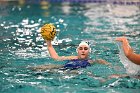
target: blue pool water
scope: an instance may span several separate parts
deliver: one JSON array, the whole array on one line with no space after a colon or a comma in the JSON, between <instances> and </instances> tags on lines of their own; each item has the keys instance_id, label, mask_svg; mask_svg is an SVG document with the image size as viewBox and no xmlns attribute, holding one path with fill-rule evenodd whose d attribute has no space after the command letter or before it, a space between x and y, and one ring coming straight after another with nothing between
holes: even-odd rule
<instances>
[{"instance_id":1,"label":"blue pool water","mask_svg":"<svg viewBox=\"0 0 140 93\"><path fill-rule=\"evenodd\" d=\"M58 3L44 3L38 4L34 3L14 2L0 2L0 93L139 93L140 89L140 80L132 77L106 79L113 74L126 74L126 70L120 60L119 55L119 50L114 40L117 37L124 35L126 35L130 41L131 46L134 48L137 53L140 53L140 10L139 5L117 5L106 3L70 3L66 2ZM54 64L61 65L65 63L65 61L56 61L50 58L46 45L40 34L40 27L46 23L53 23L57 28L57 35L53 43L54 47L59 55L76 55L76 48L80 41L85 40L89 42L91 46L92 51L89 58L96 59L101 58L113 64L113 67L105 66L100 64L96 64L92 66L86 68L78 69L76 74L68 71L64 72L62 70L48 71L33 71L27 68L31 66L37 66L47 64Z\"/></svg>"}]
</instances>

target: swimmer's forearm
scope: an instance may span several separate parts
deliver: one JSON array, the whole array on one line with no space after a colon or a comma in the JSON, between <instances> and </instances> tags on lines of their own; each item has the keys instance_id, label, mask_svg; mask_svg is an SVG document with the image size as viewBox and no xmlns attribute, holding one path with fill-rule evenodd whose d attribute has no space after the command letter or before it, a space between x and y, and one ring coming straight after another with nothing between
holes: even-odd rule
<instances>
[{"instance_id":1,"label":"swimmer's forearm","mask_svg":"<svg viewBox=\"0 0 140 93\"><path fill-rule=\"evenodd\" d=\"M59 56L56 52L51 43L51 40L46 40L47 45L48 49L50 55L53 59L61 61L62 60L67 60L78 59L78 57L76 56Z\"/></svg>"},{"instance_id":2,"label":"swimmer's forearm","mask_svg":"<svg viewBox=\"0 0 140 93\"><path fill-rule=\"evenodd\" d=\"M112 64L102 59L97 59L96 62L100 64L109 65L110 65Z\"/></svg>"},{"instance_id":3,"label":"swimmer's forearm","mask_svg":"<svg viewBox=\"0 0 140 93\"><path fill-rule=\"evenodd\" d=\"M138 65L140 65L140 54L136 54L130 46L128 40L127 39L123 41L123 46L124 52L128 59L134 63Z\"/></svg>"},{"instance_id":4,"label":"swimmer's forearm","mask_svg":"<svg viewBox=\"0 0 140 93\"><path fill-rule=\"evenodd\" d=\"M126 56L129 56L132 52L133 54L133 51L129 44L129 43L126 37L123 36L123 37L116 38L116 41L118 41L122 42L122 47Z\"/></svg>"},{"instance_id":5,"label":"swimmer's forearm","mask_svg":"<svg viewBox=\"0 0 140 93\"><path fill-rule=\"evenodd\" d=\"M124 52L127 58L134 63L138 65L140 65L140 55L135 53L134 52L132 48L131 48L127 39L126 38L123 42L123 44L122 44Z\"/></svg>"},{"instance_id":6,"label":"swimmer's forearm","mask_svg":"<svg viewBox=\"0 0 140 93\"><path fill-rule=\"evenodd\" d=\"M51 42L51 40L46 40L47 46L49 53L52 58L57 60L59 57L52 45Z\"/></svg>"},{"instance_id":7,"label":"swimmer's forearm","mask_svg":"<svg viewBox=\"0 0 140 93\"><path fill-rule=\"evenodd\" d=\"M122 45L125 55L128 56L132 53L133 53L133 51L129 44L128 40L126 38L124 41L123 39Z\"/></svg>"},{"instance_id":8,"label":"swimmer's forearm","mask_svg":"<svg viewBox=\"0 0 140 93\"><path fill-rule=\"evenodd\" d=\"M123 37L116 38L116 41L118 41L122 42L122 47L124 51L125 55L129 60L138 65L140 65L140 54L136 54L133 50L129 44L129 42L126 37L123 36Z\"/></svg>"},{"instance_id":9,"label":"swimmer's forearm","mask_svg":"<svg viewBox=\"0 0 140 93\"><path fill-rule=\"evenodd\" d=\"M138 65L140 65L140 54L132 53L128 56L127 57L128 59L134 63Z\"/></svg>"},{"instance_id":10,"label":"swimmer's forearm","mask_svg":"<svg viewBox=\"0 0 140 93\"><path fill-rule=\"evenodd\" d=\"M101 64L112 66L112 64L102 59L98 59L96 60L90 60L89 63L92 64L98 63Z\"/></svg>"}]
</instances>

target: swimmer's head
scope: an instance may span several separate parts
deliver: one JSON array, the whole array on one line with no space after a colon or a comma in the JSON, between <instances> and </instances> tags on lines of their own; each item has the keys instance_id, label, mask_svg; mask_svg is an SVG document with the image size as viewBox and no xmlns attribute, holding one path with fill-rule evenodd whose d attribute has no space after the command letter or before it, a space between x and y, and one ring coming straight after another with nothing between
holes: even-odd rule
<instances>
[{"instance_id":1,"label":"swimmer's head","mask_svg":"<svg viewBox=\"0 0 140 93\"><path fill-rule=\"evenodd\" d=\"M80 59L84 59L88 58L88 56L91 50L90 47L87 42L82 41L78 46L76 50L78 54L78 56Z\"/></svg>"},{"instance_id":2,"label":"swimmer's head","mask_svg":"<svg viewBox=\"0 0 140 93\"><path fill-rule=\"evenodd\" d=\"M79 45L78 47L82 46L83 45L87 46L89 49L89 46L87 42L82 41Z\"/></svg>"}]
</instances>

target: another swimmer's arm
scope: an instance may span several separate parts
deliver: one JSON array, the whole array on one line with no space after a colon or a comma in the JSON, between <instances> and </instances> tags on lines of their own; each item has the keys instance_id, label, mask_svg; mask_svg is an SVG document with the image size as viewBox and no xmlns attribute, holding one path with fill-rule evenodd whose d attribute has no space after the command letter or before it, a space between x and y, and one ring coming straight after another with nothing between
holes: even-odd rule
<instances>
[{"instance_id":1,"label":"another swimmer's arm","mask_svg":"<svg viewBox=\"0 0 140 93\"><path fill-rule=\"evenodd\" d=\"M125 54L127 56L131 55L133 52L133 50L130 46L128 41L126 37L120 37L115 39L117 40L115 41L119 41L122 42L122 46Z\"/></svg>"},{"instance_id":2,"label":"another swimmer's arm","mask_svg":"<svg viewBox=\"0 0 140 93\"><path fill-rule=\"evenodd\" d=\"M51 40L46 40L47 45L49 53L50 53L51 58L55 59L56 60L68 60L77 59L79 57L75 56L59 56L56 52L51 43Z\"/></svg>"},{"instance_id":3,"label":"another swimmer's arm","mask_svg":"<svg viewBox=\"0 0 140 93\"><path fill-rule=\"evenodd\" d=\"M134 63L138 65L140 65L140 54L132 53L129 57L128 55L128 59L132 61Z\"/></svg>"},{"instance_id":4,"label":"another swimmer's arm","mask_svg":"<svg viewBox=\"0 0 140 93\"><path fill-rule=\"evenodd\" d=\"M119 41L122 42L122 46L125 54L127 58L133 62L134 63L138 65L140 65L140 54L136 54L130 46L128 41L126 37L120 37L115 39L117 40L115 41Z\"/></svg>"},{"instance_id":5,"label":"another swimmer's arm","mask_svg":"<svg viewBox=\"0 0 140 93\"><path fill-rule=\"evenodd\" d=\"M130 46L128 40L125 38L123 41L123 49L125 53L125 54L129 60L130 60L134 63L138 65L140 65L140 54L136 54Z\"/></svg>"}]
</instances>

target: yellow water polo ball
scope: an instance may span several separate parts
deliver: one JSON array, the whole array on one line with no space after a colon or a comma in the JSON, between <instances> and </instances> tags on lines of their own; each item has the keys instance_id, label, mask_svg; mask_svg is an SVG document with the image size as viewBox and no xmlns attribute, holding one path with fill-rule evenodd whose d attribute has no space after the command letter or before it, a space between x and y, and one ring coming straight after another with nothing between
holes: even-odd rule
<instances>
[{"instance_id":1,"label":"yellow water polo ball","mask_svg":"<svg viewBox=\"0 0 140 93\"><path fill-rule=\"evenodd\" d=\"M42 26L41 29L41 33L42 37L46 40L53 40L56 35L56 29L54 25L52 24L46 24Z\"/></svg>"}]
</instances>

